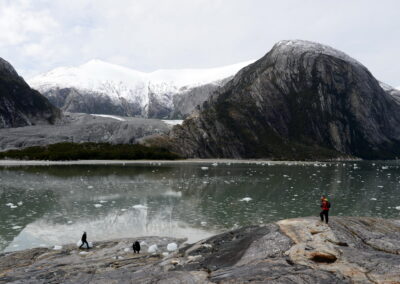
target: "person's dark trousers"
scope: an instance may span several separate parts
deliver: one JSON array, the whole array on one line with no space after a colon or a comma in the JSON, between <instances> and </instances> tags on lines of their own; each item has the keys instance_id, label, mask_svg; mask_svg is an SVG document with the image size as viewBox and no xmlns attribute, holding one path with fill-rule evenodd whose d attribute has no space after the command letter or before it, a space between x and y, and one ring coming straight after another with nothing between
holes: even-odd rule
<instances>
[{"instance_id":1,"label":"person's dark trousers","mask_svg":"<svg viewBox=\"0 0 400 284\"><path fill-rule=\"evenodd\" d=\"M320 212L320 216L322 223L324 220L324 215L325 217L325 222L328 223L329 218L328 213L329 215L329 210L323 210Z\"/></svg>"},{"instance_id":2,"label":"person's dark trousers","mask_svg":"<svg viewBox=\"0 0 400 284\"><path fill-rule=\"evenodd\" d=\"M86 243L88 249L89 249L89 245L87 241L82 241L82 243L79 248L83 248L81 247Z\"/></svg>"}]
</instances>

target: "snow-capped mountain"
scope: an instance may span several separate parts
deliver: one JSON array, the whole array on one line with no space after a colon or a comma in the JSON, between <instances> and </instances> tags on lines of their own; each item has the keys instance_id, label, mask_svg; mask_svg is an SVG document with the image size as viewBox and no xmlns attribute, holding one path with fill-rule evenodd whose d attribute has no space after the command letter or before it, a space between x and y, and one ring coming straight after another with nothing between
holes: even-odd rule
<instances>
[{"instance_id":1,"label":"snow-capped mountain","mask_svg":"<svg viewBox=\"0 0 400 284\"><path fill-rule=\"evenodd\" d=\"M110 114L128 116L136 116L160 118L178 118L188 115L196 105L205 101L214 90L225 82L242 68L254 61L249 61L223 67L207 69L181 69L159 70L147 73L134 70L99 60L92 60L77 67L61 67L27 80L29 84L44 95L56 106L66 111L103 114Z\"/></svg>"}]
</instances>

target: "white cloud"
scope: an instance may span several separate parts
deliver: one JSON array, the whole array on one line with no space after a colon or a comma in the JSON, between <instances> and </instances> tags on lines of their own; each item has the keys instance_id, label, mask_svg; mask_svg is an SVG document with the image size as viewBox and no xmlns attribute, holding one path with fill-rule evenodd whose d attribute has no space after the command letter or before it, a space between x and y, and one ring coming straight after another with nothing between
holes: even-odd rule
<instances>
[{"instance_id":1,"label":"white cloud","mask_svg":"<svg viewBox=\"0 0 400 284\"><path fill-rule=\"evenodd\" d=\"M257 0L171 0L167 1L145 0L34 0L0 0L0 57L6 57L24 76L45 71L60 65L73 65L82 63L92 58L98 58L144 71L149 71L160 68L209 67L234 63L263 56L278 40L299 38L325 43L342 50L365 64L377 78L391 84L400 85L400 78L397 66L400 66L399 38L397 34L400 29L400 2L393 0L316 1L306 0L302 1L292 0L271 1Z\"/></svg>"}]
</instances>

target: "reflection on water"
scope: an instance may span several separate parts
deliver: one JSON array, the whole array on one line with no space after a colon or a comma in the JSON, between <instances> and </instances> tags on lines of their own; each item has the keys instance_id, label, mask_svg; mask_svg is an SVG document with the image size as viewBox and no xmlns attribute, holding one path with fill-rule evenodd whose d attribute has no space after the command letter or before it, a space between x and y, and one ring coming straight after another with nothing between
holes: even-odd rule
<instances>
[{"instance_id":1,"label":"reflection on water","mask_svg":"<svg viewBox=\"0 0 400 284\"><path fill-rule=\"evenodd\" d=\"M252 164L207 163L119 165L92 165L1 167L0 175L0 250L8 251L40 246L46 246L76 242L84 231L88 231L88 236L91 241L125 237L136 237L152 235L187 237L191 243L223 230L245 225L266 223L280 219L302 216L317 215L319 211L318 201L321 194L328 194L332 204L331 215L348 215L390 217L400 217L400 189L399 164L395 162L350 162L352 163L302 164L293 163L273 164L264 163Z\"/></svg>"}]
</instances>

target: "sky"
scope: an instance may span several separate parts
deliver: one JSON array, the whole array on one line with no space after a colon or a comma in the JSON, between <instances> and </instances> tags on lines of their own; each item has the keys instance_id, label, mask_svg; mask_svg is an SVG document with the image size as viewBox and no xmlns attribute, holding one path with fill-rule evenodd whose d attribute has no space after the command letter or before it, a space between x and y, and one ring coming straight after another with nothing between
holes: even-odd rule
<instances>
[{"instance_id":1,"label":"sky","mask_svg":"<svg viewBox=\"0 0 400 284\"><path fill-rule=\"evenodd\" d=\"M0 56L10 62L23 77L28 78L60 66L75 66L95 58L147 72L159 69L184 68L205 68L221 66L259 58L268 52L276 42L286 39L301 39L314 41L329 45L345 52L362 63L380 80L394 86L400 86L400 1L396 0L278 0L101 0L0 0Z\"/></svg>"}]
</instances>

